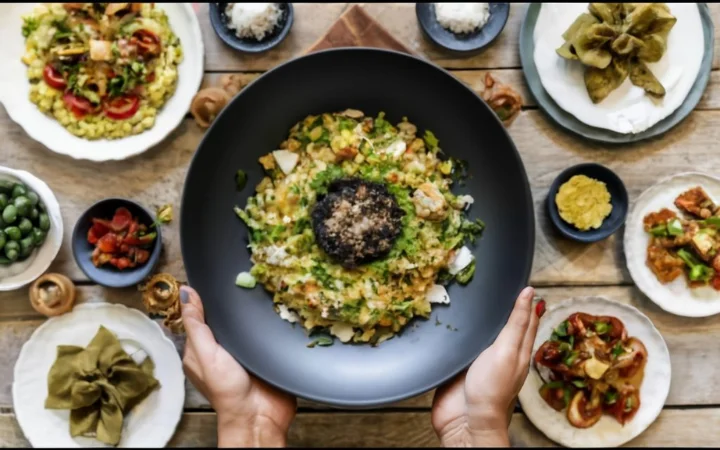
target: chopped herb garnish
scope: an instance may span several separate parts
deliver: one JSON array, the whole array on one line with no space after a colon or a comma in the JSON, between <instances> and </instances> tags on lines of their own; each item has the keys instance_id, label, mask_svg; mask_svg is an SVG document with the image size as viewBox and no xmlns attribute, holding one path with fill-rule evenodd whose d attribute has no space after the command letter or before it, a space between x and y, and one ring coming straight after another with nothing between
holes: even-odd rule
<instances>
[{"instance_id":1,"label":"chopped herb garnish","mask_svg":"<svg viewBox=\"0 0 720 450\"><path fill-rule=\"evenodd\" d=\"M605 395L605 403L608 404L612 405L613 404L617 401L618 393L617 391L607 391Z\"/></svg>"},{"instance_id":2,"label":"chopped herb garnish","mask_svg":"<svg viewBox=\"0 0 720 450\"><path fill-rule=\"evenodd\" d=\"M587 387L587 383L585 381L579 380L573 380L572 382L574 386L580 389Z\"/></svg>"},{"instance_id":3,"label":"chopped herb garnish","mask_svg":"<svg viewBox=\"0 0 720 450\"><path fill-rule=\"evenodd\" d=\"M23 20L22 33L23 37L27 37L39 28L40 24L39 20L32 17L24 17Z\"/></svg>"},{"instance_id":4,"label":"chopped herb garnish","mask_svg":"<svg viewBox=\"0 0 720 450\"><path fill-rule=\"evenodd\" d=\"M242 191L246 185L247 183L247 177L246 173L242 170L238 170L235 177L236 185L238 191Z\"/></svg>"}]
</instances>

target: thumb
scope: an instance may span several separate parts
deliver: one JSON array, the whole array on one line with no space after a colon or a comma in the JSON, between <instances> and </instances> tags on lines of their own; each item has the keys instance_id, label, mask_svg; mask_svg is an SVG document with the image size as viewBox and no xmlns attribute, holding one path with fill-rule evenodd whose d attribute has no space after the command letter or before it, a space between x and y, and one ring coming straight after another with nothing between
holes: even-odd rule
<instances>
[{"instance_id":1,"label":"thumb","mask_svg":"<svg viewBox=\"0 0 720 450\"><path fill-rule=\"evenodd\" d=\"M206 324L204 317L204 309L198 293L192 288L188 286L182 286L180 290L181 310L182 317L188 340L195 346L201 356L204 352L203 349L208 350L217 344L211 330Z\"/></svg>"}]
</instances>

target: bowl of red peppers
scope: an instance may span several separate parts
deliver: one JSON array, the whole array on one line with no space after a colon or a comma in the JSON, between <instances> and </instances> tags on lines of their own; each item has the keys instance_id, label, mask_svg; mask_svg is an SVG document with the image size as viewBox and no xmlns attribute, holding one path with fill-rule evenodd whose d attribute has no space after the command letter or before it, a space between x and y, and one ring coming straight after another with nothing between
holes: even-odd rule
<instances>
[{"instance_id":1,"label":"bowl of red peppers","mask_svg":"<svg viewBox=\"0 0 720 450\"><path fill-rule=\"evenodd\" d=\"M161 231L152 214L139 204L127 199L111 198L100 201L89 208L80 218L74 228L72 239L73 255L79 267L92 281L107 287L126 287L138 284L151 274L158 262L162 247Z\"/></svg>"}]
</instances>

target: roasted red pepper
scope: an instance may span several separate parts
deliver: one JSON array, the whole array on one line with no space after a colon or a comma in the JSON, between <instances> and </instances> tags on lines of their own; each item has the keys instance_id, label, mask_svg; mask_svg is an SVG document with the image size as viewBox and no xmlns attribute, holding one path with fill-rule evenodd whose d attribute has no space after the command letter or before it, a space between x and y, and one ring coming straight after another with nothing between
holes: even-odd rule
<instances>
[{"instance_id":1,"label":"roasted red pepper","mask_svg":"<svg viewBox=\"0 0 720 450\"><path fill-rule=\"evenodd\" d=\"M118 208L111 220L92 218L93 224L89 230L87 238L89 243L95 246L92 256L92 262L97 267L108 264L120 270L131 268L147 263L150 257L150 248L158 237L156 232L147 233L148 227L138 222L137 218L133 218L132 213L125 208Z\"/></svg>"}]
</instances>

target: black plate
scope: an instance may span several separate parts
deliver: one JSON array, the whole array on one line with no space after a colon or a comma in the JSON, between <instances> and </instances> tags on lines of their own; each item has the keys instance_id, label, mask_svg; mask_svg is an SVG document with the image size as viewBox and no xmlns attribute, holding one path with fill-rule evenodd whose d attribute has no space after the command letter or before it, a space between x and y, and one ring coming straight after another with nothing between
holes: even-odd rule
<instances>
[{"instance_id":1,"label":"black plate","mask_svg":"<svg viewBox=\"0 0 720 450\"><path fill-rule=\"evenodd\" d=\"M306 399L344 407L371 407L398 401L431 390L463 369L492 343L509 316L516 297L529 280L534 248L534 226L533 205L525 169L512 140L493 112L473 91L442 69L418 58L392 51L361 48L345 48L318 52L289 61L264 74L240 92L215 120L196 152L185 180L181 212L181 246L189 282L203 298L207 321L218 340L243 366L267 382ZM450 286L451 306L434 306L431 320L417 320L417 327L409 326L401 335L378 346L336 344L330 347L306 348L309 340L301 326L292 326L275 314L270 295L260 286L250 291L234 286L236 275L251 268L246 227L233 212L234 205L243 207L264 175L257 159L278 147L295 123L310 114L344 110L350 106L373 116L383 110L395 124L405 115L422 130L433 130L446 154L467 160L472 178L455 192L470 193L476 198L469 215L484 219L488 229L472 250L478 259L476 275L468 286ZM234 177L239 168L248 174L248 183L242 192L237 192Z\"/></svg>"},{"instance_id":2,"label":"black plate","mask_svg":"<svg viewBox=\"0 0 720 450\"><path fill-rule=\"evenodd\" d=\"M218 36L229 46L241 52L248 53L260 53L271 49L278 45L285 39L293 25L294 19L294 9L292 3L280 3L278 4L282 14L278 24L275 28L260 41L253 38L240 38L235 34L235 30L228 29L228 18L225 12L228 3L209 3L209 17L214 30Z\"/></svg>"},{"instance_id":3,"label":"black plate","mask_svg":"<svg viewBox=\"0 0 720 450\"><path fill-rule=\"evenodd\" d=\"M606 167L595 163L584 163L569 168L560 173L551 186L547 199L548 210L551 220L557 229L566 237L579 242L588 243L596 242L605 239L617 231L624 223L627 215L629 202L627 192L623 182L615 173ZM576 175L584 175L605 183L611 198L612 211L608 217L604 220L599 228L583 231L564 221L560 216L555 199L560 186Z\"/></svg>"},{"instance_id":4,"label":"black plate","mask_svg":"<svg viewBox=\"0 0 720 450\"><path fill-rule=\"evenodd\" d=\"M489 17L487 23L479 30L465 34L456 34L446 29L438 22L433 3L416 3L416 16L425 37L436 45L459 55L470 56L480 53L500 35L506 25L509 15L510 3L489 3Z\"/></svg>"},{"instance_id":5,"label":"black plate","mask_svg":"<svg viewBox=\"0 0 720 450\"><path fill-rule=\"evenodd\" d=\"M150 258L146 264L130 269L120 270L108 265L100 267L95 267L90 258L95 247L87 241L87 237L93 218L98 218L111 220L118 208L123 207L127 208L133 216L138 218L139 222L148 226L152 225L155 219L149 211L139 204L128 199L116 198L109 198L97 202L85 211L77 221L73 230L71 243L73 255L77 264L89 279L103 286L117 288L133 286L141 282L152 273L158 262L162 249L162 236L160 227L156 227L157 238L152 246Z\"/></svg>"}]
</instances>

